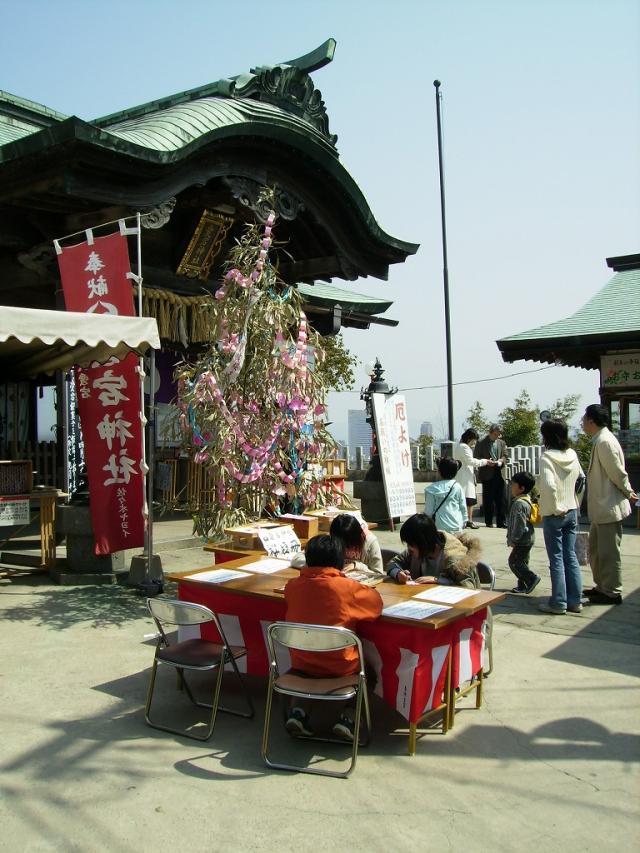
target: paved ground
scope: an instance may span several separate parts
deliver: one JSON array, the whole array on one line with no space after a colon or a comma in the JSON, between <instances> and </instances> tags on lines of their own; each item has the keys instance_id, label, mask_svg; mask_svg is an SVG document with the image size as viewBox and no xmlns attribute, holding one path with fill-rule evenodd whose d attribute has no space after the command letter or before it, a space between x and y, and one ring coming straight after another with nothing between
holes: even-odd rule
<instances>
[{"instance_id":1,"label":"paved ground","mask_svg":"<svg viewBox=\"0 0 640 853\"><path fill-rule=\"evenodd\" d=\"M374 742L361 753L354 775L345 781L268 771L260 761L263 682L253 678L250 685L258 710L253 722L221 715L211 741L205 745L149 729L141 716L153 647L143 637L153 630L142 599L126 587L56 587L42 577L0 579L0 611L3 621L0 703L2 714L0 849L11 851L277 851L373 850L568 851L636 850L638 841L640 621L640 535L632 530L624 534L625 601L622 607L585 608L581 615L545 616L535 607L549 590L541 532L532 563L546 578L531 599L511 596L495 610L495 669L486 686L484 707L477 712L467 700L448 736L430 730L419 742L416 757L408 758L402 719L380 702L373 702ZM188 521L159 523L155 537L165 570L201 566L210 562L199 548L184 548ZM478 533L503 590L514 585L505 561L504 531L481 528ZM398 533L380 532L384 544L399 545ZM171 702L177 697L169 682L163 694ZM282 749L300 748L281 738Z\"/></svg>"}]
</instances>

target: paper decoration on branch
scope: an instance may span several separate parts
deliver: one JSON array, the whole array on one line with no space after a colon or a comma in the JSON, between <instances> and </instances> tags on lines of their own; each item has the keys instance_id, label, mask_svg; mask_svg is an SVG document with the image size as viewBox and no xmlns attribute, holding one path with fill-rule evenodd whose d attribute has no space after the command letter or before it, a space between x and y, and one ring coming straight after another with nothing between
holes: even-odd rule
<instances>
[{"instance_id":1,"label":"paper decoration on branch","mask_svg":"<svg viewBox=\"0 0 640 853\"><path fill-rule=\"evenodd\" d=\"M258 515L266 502L277 513L286 502L286 510L296 511L326 503L318 462L330 455L335 443L324 427L326 389L308 363L311 349L315 365L324 360L322 338L309 326L297 289L280 281L269 259L276 217L272 211L264 227L251 225L231 253L229 268L208 309L212 335L208 350L196 363L183 365L177 370L179 421L184 446L191 451L194 461L206 467L215 482L215 503L194 513L196 529L200 534L217 537L226 528Z\"/></svg>"}]
</instances>

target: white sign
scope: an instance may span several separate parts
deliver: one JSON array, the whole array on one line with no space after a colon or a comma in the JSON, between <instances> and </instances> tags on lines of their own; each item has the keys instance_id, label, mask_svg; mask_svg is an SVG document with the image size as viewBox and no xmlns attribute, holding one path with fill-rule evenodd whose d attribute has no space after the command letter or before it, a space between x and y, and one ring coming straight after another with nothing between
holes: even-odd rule
<instances>
[{"instance_id":1,"label":"white sign","mask_svg":"<svg viewBox=\"0 0 640 853\"><path fill-rule=\"evenodd\" d=\"M390 396L374 392L372 400L376 431L377 448L380 457L386 498L390 518L416 514L416 504L406 403L404 395L395 394Z\"/></svg>"},{"instance_id":2,"label":"white sign","mask_svg":"<svg viewBox=\"0 0 640 853\"><path fill-rule=\"evenodd\" d=\"M382 614L390 617L417 620L421 620L452 609L446 606L442 606L422 601L416 601L415 598L383 608Z\"/></svg>"},{"instance_id":3,"label":"white sign","mask_svg":"<svg viewBox=\"0 0 640 853\"><path fill-rule=\"evenodd\" d=\"M29 503L29 499L17 499L17 500L2 498L0 501L0 526L11 526L28 524L30 520Z\"/></svg>"},{"instance_id":4,"label":"white sign","mask_svg":"<svg viewBox=\"0 0 640 853\"><path fill-rule=\"evenodd\" d=\"M601 356L601 384L602 388L613 387L619 387L640 386L640 352L629 352L627 353L609 354Z\"/></svg>"},{"instance_id":5,"label":"white sign","mask_svg":"<svg viewBox=\"0 0 640 853\"><path fill-rule=\"evenodd\" d=\"M271 558L290 559L302 550L300 541L292 527L279 525L275 527L258 528L258 534L263 546Z\"/></svg>"}]
</instances>

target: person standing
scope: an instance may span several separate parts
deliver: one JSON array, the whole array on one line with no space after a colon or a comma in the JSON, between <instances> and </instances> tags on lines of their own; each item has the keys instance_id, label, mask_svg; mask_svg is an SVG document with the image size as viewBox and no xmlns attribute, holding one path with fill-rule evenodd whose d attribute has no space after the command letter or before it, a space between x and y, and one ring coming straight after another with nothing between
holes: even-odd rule
<instances>
[{"instance_id":1,"label":"person standing","mask_svg":"<svg viewBox=\"0 0 640 853\"><path fill-rule=\"evenodd\" d=\"M502 437L501 428L496 424L492 424L487 435L475 445L474 454L475 458L491 460L493 465L485 467L478 471L478 476L483 488L483 507L486 527L493 527L494 512L498 528L506 528L506 508L505 481L504 476L508 459L507 446Z\"/></svg>"},{"instance_id":2,"label":"person standing","mask_svg":"<svg viewBox=\"0 0 640 853\"><path fill-rule=\"evenodd\" d=\"M582 611L582 576L575 549L577 529L577 509L576 482L582 473L577 454L569 446L567 425L561 421L547 420L541 424L541 433L545 449L540 460L540 474L538 479L539 505L543 518L543 534L549 562L552 590L549 601L541 603L538 609L544 613L561 615L567 612L578 613Z\"/></svg>"},{"instance_id":3,"label":"person standing","mask_svg":"<svg viewBox=\"0 0 640 853\"><path fill-rule=\"evenodd\" d=\"M473 508L477 503L477 496L475 478L476 469L495 464L488 459L475 459L473 450L479 437L476 429L470 428L463 432L459 443L454 447L453 458L459 462L460 466L455 478L461 486L465 496L468 516L465 527L477 529L478 525L472 521Z\"/></svg>"},{"instance_id":4,"label":"person standing","mask_svg":"<svg viewBox=\"0 0 640 853\"><path fill-rule=\"evenodd\" d=\"M594 587L584 592L592 604L622 604L622 579L621 551L622 529L622 520L631 513L630 501L636 502L638 497L631 485L625 467L623 451L617 439L608 428L609 417L607 408L599 404L587 405L582 421L583 430L591 439L592 447L587 476L587 509L590 522L589 540L590 558Z\"/></svg>"}]
</instances>

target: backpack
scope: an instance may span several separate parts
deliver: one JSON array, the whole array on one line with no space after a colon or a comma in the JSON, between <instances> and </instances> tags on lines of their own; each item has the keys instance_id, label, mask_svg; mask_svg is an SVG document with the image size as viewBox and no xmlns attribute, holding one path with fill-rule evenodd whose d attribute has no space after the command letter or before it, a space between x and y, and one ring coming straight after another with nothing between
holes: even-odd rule
<instances>
[{"instance_id":1,"label":"backpack","mask_svg":"<svg viewBox=\"0 0 640 853\"><path fill-rule=\"evenodd\" d=\"M542 517L538 503L531 501L531 511L530 520L532 524L537 524L542 521Z\"/></svg>"}]
</instances>

